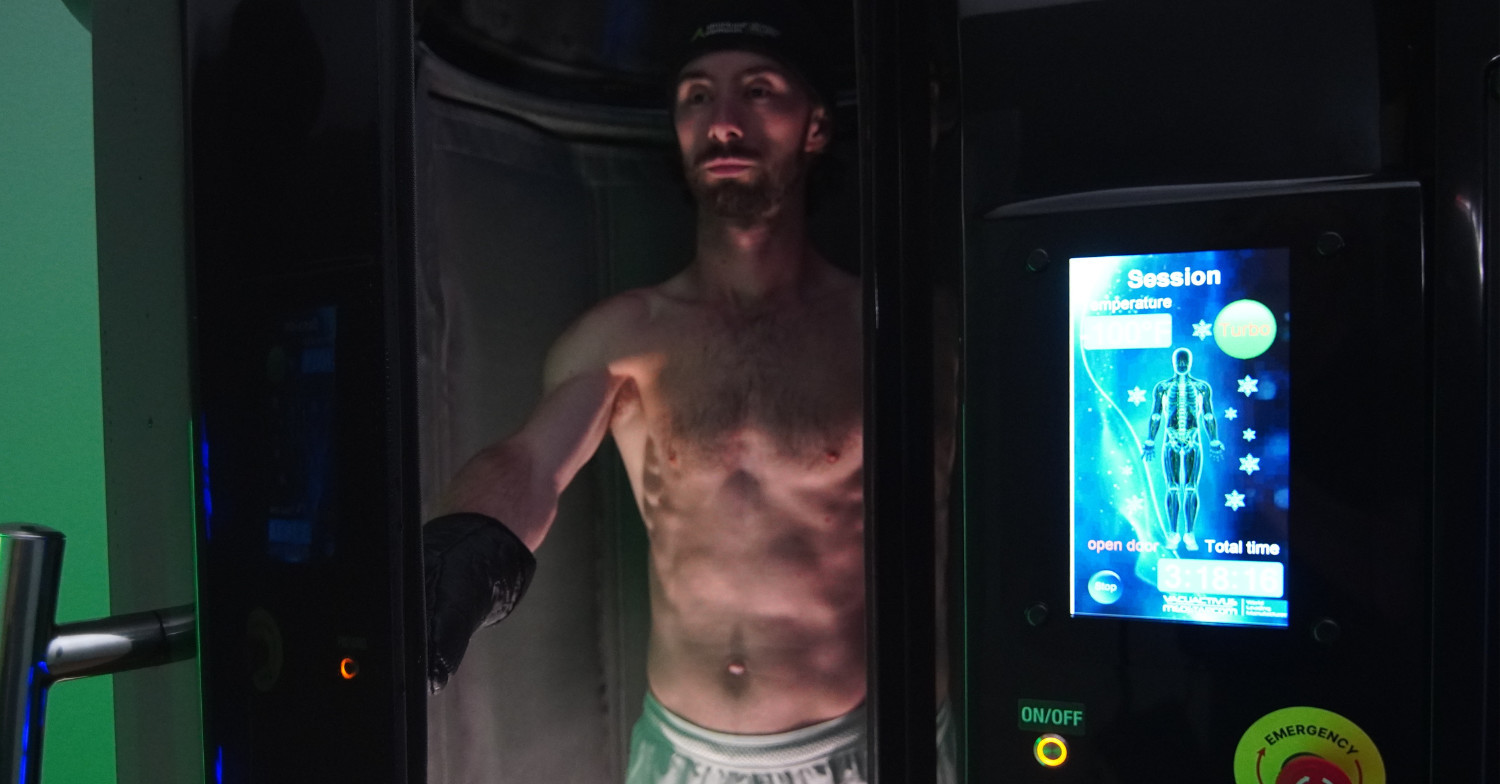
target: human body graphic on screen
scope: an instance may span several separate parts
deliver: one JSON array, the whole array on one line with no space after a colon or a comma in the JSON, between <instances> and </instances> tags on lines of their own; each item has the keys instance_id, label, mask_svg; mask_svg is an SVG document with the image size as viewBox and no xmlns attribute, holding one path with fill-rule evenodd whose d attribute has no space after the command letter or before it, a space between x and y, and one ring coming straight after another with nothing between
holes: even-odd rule
<instances>
[{"instance_id":1,"label":"human body graphic on screen","mask_svg":"<svg viewBox=\"0 0 1500 784\"><path fill-rule=\"evenodd\" d=\"M1218 438L1210 383L1191 375L1192 353L1188 348L1178 348L1172 355L1173 375L1156 383L1152 390L1152 403L1147 436L1143 444L1143 458L1148 464L1154 461L1158 435L1164 436L1161 464L1166 486L1166 545L1171 550L1183 546L1190 551L1199 549L1193 531L1199 508L1198 486L1203 468L1203 431L1207 433L1209 454L1216 460L1222 457L1224 446Z\"/></svg>"}]
</instances>

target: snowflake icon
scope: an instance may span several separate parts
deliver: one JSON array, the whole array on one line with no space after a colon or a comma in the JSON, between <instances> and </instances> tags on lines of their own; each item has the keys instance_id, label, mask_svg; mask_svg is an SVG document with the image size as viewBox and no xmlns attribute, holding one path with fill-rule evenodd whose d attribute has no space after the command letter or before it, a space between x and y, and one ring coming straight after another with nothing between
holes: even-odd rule
<instances>
[{"instance_id":1,"label":"snowflake icon","mask_svg":"<svg viewBox=\"0 0 1500 784\"><path fill-rule=\"evenodd\" d=\"M1201 319L1196 324L1192 325L1193 332L1193 336L1201 340L1205 340L1212 335L1212 325Z\"/></svg>"},{"instance_id":2,"label":"snowflake icon","mask_svg":"<svg viewBox=\"0 0 1500 784\"><path fill-rule=\"evenodd\" d=\"M1232 407L1225 409L1224 414L1224 418L1228 420L1233 420L1237 418L1238 414L1237 410Z\"/></svg>"},{"instance_id":3,"label":"snowflake icon","mask_svg":"<svg viewBox=\"0 0 1500 784\"><path fill-rule=\"evenodd\" d=\"M1127 463L1120 469L1123 476L1133 476L1133 467L1131 464Z\"/></svg>"},{"instance_id":4,"label":"snowflake icon","mask_svg":"<svg viewBox=\"0 0 1500 784\"><path fill-rule=\"evenodd\" d=\"M1143 510L1145 506L1145 499L1139 495L1135 495L1126 499L1123 508L1124 513L1128 516L1138 513Z\"/></svg>"},{"instance_id":5,"label":"snowflake icon","mask_svg":"<svg viewBox=\"0 0 1500 784\"><path fill-rule=\"evenodd\" d=\"M1247 374L1244 378L1237 381L1238 387L1237 391L1242 393L1248 397L1252 394L1258 392L1258 380L1252 377Z\"/></svg>"},{"instance_id":6,"label":"snowflake icon","mask_svg":"<svg viewBox=\"0 0 1500 784\"><path fill-rule=\"evenodd\" d=\"M1235 490L1225 495L1225 506L1232 510L1237 511L1245 506L1245 496Z\"/></svg>"},{"instance_id":7,"label":"snowflake icon","mask_svg":"<svg viewBox=\"0 0 1500 784\"><path fill-rule=\"evenodd\" d=\"M1127 391L1128 402L1138 406L1144 403L1146 398L1146 391L1138 386Z\"/></svg>"},{"instance_id":8,"label":"snowflake icon","mask_svg":"<svg viewBox=\"0 0 1500 784\"><path fill-rule=\"evenodd\" d=\"M1249 455L1240 458L1240 464L1239 469L1250 475L1260 469L1259 464L1259 458Z\"/></svg>"},{"instance_id":9,"label":"snowflake icon","mask_svg":"<svg viewBox=\"0 0 1500 784\"><path fill-rule=\"evenodd\" d=\"M1257 436L1255 429L1248 429L1243 430L1242 435L1243 439L1247 441L1251 441L1255 440Z\"/></svg>"}]
</instances>

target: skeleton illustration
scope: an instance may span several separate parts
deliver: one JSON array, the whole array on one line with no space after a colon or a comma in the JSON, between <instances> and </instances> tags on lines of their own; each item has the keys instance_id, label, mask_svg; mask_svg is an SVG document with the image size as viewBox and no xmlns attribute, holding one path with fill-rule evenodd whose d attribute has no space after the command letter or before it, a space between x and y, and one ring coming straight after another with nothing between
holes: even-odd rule
<instances>
[{"instance_id":1,"label":"skeleton illustration","mask_svg":"<svg viewBox=\"0 0 1500 784\"><path fill-rule=\"evenodd\" d=\"M1155 459L1156 438L1165 421L1165 441L1161 462L1166 484L1166 547L1175 550L1181 543L1189 550L1198 550L1193 530L1199 507L1198 486L1202 470L1203 430L1207 431L1209 452L1217 460L1223 455L1223 445L1218 439L1210 384L1189 374L1192 363L1192 352L1186 348L1178 348L1172 355L1174 375L1154 384L1148 433L1142 449L1142 457L1148 464Z\"/></svg>"}]
</instances>

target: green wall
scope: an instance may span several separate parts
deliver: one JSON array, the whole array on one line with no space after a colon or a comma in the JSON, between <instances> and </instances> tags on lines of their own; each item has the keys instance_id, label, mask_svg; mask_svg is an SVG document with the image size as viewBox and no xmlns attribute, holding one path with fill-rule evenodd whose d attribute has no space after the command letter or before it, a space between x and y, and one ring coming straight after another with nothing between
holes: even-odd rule
<instances>
[{"instance_id":1,"label":"green wall","mask_svg":"<svg viewBox=\"0 0 1500 784\"><path fill-rule=\"evenodd\" d=\"M0 521L29 521L59 529L68 536L58 620L66 622L110 614L105 519L94 191L91 36L58 0L4 0L0 2L0 235ZM50 693L43 777L48 784L90 784L116 781L112 684L108 676L60 684Z\"/></svg>"}]
</instances>

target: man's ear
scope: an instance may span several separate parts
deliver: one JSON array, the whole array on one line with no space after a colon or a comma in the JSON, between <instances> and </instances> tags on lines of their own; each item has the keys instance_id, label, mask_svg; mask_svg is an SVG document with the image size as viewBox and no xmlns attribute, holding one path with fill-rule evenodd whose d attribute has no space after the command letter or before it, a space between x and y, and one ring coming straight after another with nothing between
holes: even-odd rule
<instances>
[{"instance_id":1,"label":"man's ear","mask_svg":"<svg viewBox=\"0 0 1500 784\"><path fill-rule=\"evenodd\" d=\"M832 118L826 107L821 104L813 108L808 124L804 146L804 152L811 153L820 153L830 144L832 133Z\"/></svg>"}]
</instances>

